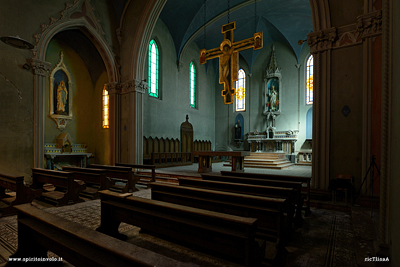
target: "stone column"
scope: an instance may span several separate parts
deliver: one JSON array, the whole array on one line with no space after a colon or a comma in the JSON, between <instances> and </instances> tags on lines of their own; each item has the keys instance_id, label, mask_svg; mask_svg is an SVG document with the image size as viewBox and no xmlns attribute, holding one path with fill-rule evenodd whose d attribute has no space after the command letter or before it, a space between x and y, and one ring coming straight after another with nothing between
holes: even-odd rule
<instances>
[{"instance_id":1,"label":"stone column","mask_svg":"<svg viewBox=\"0 0 400 267\"><path fill-rule=\"evenodd\" d=\"M33 112L34 124L33 151L33 167L38 168L45 168L44 159L44 110L45 106L44 99L44 91L46 87L45 85L48 80L46 78L51 66L51 63L43 61L36 59L31 59L30 62L34 76L33 97L34 101Z\"/></svg>"},{"instance_id":2,"label":"stone column","mask_svg":"<svg viewBox=\"0 0 400 267\"><path fill-rule=\"evenodd\" d=\"M330 135L331 131L330 114L331 107L330 106L331 84L330 80L331 72L331 51L333 42L336 38L336 29L329 29L327 30L310 33L307 41L312 53L314 56L314 75L313 124L313 142L315 142L315 146L313 146L314 160L312 167L313 188L320 188L327 189L329 182L330 160Z\"/></svg>"},{"instance_id":3,"label":"stone column","mask_svg":"<svg viewBox=\"0 0 400 267\"><path fill-rule=\"evenodd\" d=\"M148 84L142 81L134 79L123 83L121 91L121 101L120 112L121 110L119 130L120 128L120 161L126 163L142 164L143 160L143 99L144 95L148 90Z\"/></svg>"}]
</instances>

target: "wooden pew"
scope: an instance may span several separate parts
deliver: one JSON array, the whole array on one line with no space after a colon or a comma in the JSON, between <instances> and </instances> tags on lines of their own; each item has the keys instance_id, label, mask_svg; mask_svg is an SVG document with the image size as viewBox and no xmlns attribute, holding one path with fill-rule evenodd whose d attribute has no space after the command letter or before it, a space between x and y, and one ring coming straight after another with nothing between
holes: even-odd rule
<instances>
[{"instance_id":1,"label":"wooden pew","mask_svg":"<svg viewBox=\"0 0 400 267\"><path fill-rule=\"evenodd\" d=\"M81 191L81 194L92 199L98 199L100 196L98 191L103 190L107 190L116 183L106 176L106 170L102 169L85 168L75 167L64 166L62 171L72 172L74 175L74 179L84 181L87 185L86 189Z\"/></svg>"},{"instance_id":2,"label":"wooden pew","mask_svg":"<svg viewBox=\"0 0 400 267\"><path fill-rule=\"evenodd\" d=\"M69 221L28 204L15 206L18 211L18 249L15 254L11 256L7 266L21 266L21 262L11 261L15 258L47 258L48 249L75 266L140 266L146 267L155 266L165 266L194 267L199 265L180 262L167 257L139 247L93 230L79 224ZM46 266L50 262L35 262L37 266ZM29 266L34 262L24 263L22 264Z\"/></svg>"},{"instance_id":3,"label":"wooden pew","mask_svg":"<svg viewBox=\"0 0 400 267\"><path fill-rule=\"evenodd\" d=\"M287 242L293 233L293 229L292 225L293 219L293 210L288 205L288 201L284 199L249 195L198 188L157 183L151 183L152 191L152 199L203 209L235 215L241 216L259 218L256 237L269 241L274 242L280 250ZM286 217L283 215L287 213Z\"/></svg>"},{"instance_id":4,"label":"wooden pew","mask_svg":"<svg viewBox=\"0 0 400 267\"><path fill-rule=\"evenodd\" d=\"M24 185L24 176L15 176L3 173L0 173L0 196L1 202L5 204L5 206L1 205L0 210L0 216L6 216L16 214L16 210L13 206L20 204L28 203L32 202L34 198L39 197L42 193L41 189L35 190ZM15 192L15 196L8 195L5 191L7 189Z\"/></svg>"},{"instance_id":5,"label":"wooden pew","mask_svg":"<svg viewBox=\"0 0 400 267\"><path fill-rule=\"evenodd\" d=\"M102 169L106 170L106 176L115 182L115 184L113 185L111 190L115 190L119 191L123 193L132 192L138 191L135 186L139 178L133 176L132 169L131 167L116 166L106 165L95 164L91 164L87 167L91 168ZM116 184L117 182L121 182L126 184L124 185L120 185Z\"/></svg>"},{"instance_id":6,"label":"wooden pew","mask_svg":"<svg viewBox=\"0 0 400 267\"><path fill-rule=\"evenodd\" d=\"M275 187L290 188L296 191L296 196L296 220L295 218L296 227L301 227L303 220L302 214L302 210L304 199L301 193L302 187L302 182L295 182L275 180L260 179L235 176L224 176L217 174L202 174L202 179L205 180L235 183L252 185L263 186L270 186Z\"/></svg>"},{"instance_id":7,"label":"wooden pew","mask_svg":"<svg viewBox=\"0 0 400 267\"><path fill-rule=\"evenodd\" d=\"M100 191L101 197L101 225L97 230L104 233L122 238L118 231L119 224L123 222L140 227L144 230L175 240L191 245L211 253L227 257L232 261L238 261L247 266L259 266L264 255L265 251L265 242L260 242L261 246L255 239L255 234L257 227L257 219L253 218L247 218L205 210L159 201L132 196L122 195L107 190L105 191Z\"/></svg>"},{"instance_id":8,"label":"wooden pew","mask_svg":"<svg viewBox=\"0 0 400 267\"><path fill-rule=\"evenodd\" d=\"M133 176L139 178L136 180L138 180L136 184L142 184L147 186L148 187L150 182L155 182L156 180L156 174L155 170L156 166L154 165L142 165L138 164L122 163L115 163L116 166L120 166L133 168L132 169ZM140 174L134 171L138 169L149 169L151 170L151 174L150 175L144 174Z\"/></svg>"},{"instance_id":9,"label":"wooden pew","mask_svg":"<svg viewBox=\"0 0 400 267\"><path fill-rule=\"evenodd\" d=\"M310 205L310 189L311 177L294 176L278 175L267 174L255 173L246 173L242 172L226 171L221 171L221 175L226 176L233 176L244 177L261 179L276 180L284 181L299 182L306 184L306 197L305 201L306 203L306 207L304 207L306 217L307 216L311 214Z\"/></svg>"},{"instance_id":10,"label":"wooden pew","mask_svg":"<svg viewBox=\"0 0 400 267\"><path fill-rule=\"evenodd\" d=\"M59 205L65 205L84 201L78 197L81 191L86 189L86 185L83 181L74 179L74 174L70 172L59 171L37 168L32 168L32 183L31 188L36 189L43 189L43 184L51 184L55 186L57 190L51 191L43 192L41 196ZM63 189L67 192L60 192L59 189Z\"/></svg>"},{"instance_id":11,"label":"wooden pew","mask_svg":"<svg viewBox=\"0 0 400 267\"><path fill-rule=\"evenodd\" d=\"M263 196L275 198L282 198L287 199L289 203L295 207L296 205L296 215L294 219L295 228L301 227L303 220L301 211L302 203L300 188L301 188L301 183L298 184L298 188L290 187L265 186L261 185L255 185L243 183L234 183L217 181L196 179L184 177L178 177L179 185L200 188L222 191L232 192L244 194Z\"/></svg>"}]
</instances>

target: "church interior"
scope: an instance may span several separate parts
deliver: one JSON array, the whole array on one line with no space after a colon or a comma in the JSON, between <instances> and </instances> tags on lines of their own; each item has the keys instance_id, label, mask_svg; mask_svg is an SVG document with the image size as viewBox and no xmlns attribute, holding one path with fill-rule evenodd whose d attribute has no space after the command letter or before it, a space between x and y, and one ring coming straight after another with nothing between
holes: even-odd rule
<instances>
[{"instance_id":1,"label":"church interior","mask_svg":"<svg viewBox=\"0 0 400 267\"><path fill-rule=\"evenodd\" d=\"M11 258L44 257L63 257L65 266L86 266L97 261L90 254L103 254L103 266L334 266L399 266L400 214L397 210L400 164L396 152L400 145L397 139L400 123L395 117L400 111L395 99L400 99L400 52L394 48L400 46L400 19L394 15L400 11L400 4L394 0L190 0L98 0L11 1L3 0L0 11L0 126L0 266L12 265Z\"/></svg>"}]
</instances>

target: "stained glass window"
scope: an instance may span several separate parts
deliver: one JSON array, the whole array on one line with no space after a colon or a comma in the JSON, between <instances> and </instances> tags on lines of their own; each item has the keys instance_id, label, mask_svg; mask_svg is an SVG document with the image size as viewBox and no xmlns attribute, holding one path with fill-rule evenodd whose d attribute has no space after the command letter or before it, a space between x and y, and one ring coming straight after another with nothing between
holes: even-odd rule
<instances>
[{"instance_id":1,"label":"stained glass window","mask_svg":"<svg viewBox=\"0 0 400 267\"><path fill-rule=\"evenodd\" d=\"M191 62L190 65L190 106L194 108L196 108L196 71L195 67L194 62Z\"/></svg>"},{"instance_id":2,"label":"stained glass window","mask_svg":"<svg viewBox=\"0 0 400 267\"><path fill-rule=\"evenodd\" d=\"M103 121L102 126L104 129L109 128L109 96L108 91L105 87L103 90Z\"/></svg>"},{"instance_id":3,"label":"stained glass window","mask_svg":"<svg viewBox=\"0 0 400 267\"><path fill-rule=\"evenodd\" d=\"M313 57L314 56L310 55L307 61L306 68L306 104L313 104Z\"/></svg>"},{"instance_id":4,"label":"stained glass window","mask_svg":"<svg viewBox=\"0 0 400 267\"><path fill-rule=\"evenodd\" d=\"M238 75L238 81L236 81L236 111L245 111L245 102L246 84L245 71L242 69L240 69Z\"/></svg>"},{"instance_id":5,"label":"stained glass window","mask_svg":"<svg viewBox=\"0 0 400 267\"><path fill-rule=\"evenodd\" d=\"M154 39L150 41L149 46L149 69L148 73L149 89L149 95L158 98L159 96L159 52L157 44Z\"/></svg>"}]
</instances>

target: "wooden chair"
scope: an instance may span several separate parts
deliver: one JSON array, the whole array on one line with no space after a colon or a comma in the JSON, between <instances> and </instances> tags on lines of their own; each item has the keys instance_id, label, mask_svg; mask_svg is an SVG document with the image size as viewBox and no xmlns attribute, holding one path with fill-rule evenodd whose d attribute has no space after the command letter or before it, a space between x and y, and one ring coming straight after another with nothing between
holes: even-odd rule
<instances>
[{"instance_id":1,"label":"wooden chair","mask_svg":"<svg viewBox=\"0 0 400 267\"><path fill-rule=\"evenodd\" d=\"M330 185L330 190L332 190L332 202L335 202L337 198L338 193L339 193L343 192L345 196L345 203L347 206L347 200L349 192L350 192L350 200L352 200L353 194L354 177L352 175L348 174L337 174L334 180L331 180Z\"/></svg>"}]
</instances>

